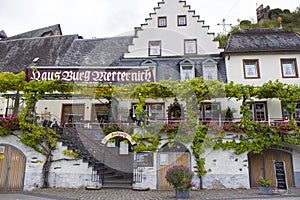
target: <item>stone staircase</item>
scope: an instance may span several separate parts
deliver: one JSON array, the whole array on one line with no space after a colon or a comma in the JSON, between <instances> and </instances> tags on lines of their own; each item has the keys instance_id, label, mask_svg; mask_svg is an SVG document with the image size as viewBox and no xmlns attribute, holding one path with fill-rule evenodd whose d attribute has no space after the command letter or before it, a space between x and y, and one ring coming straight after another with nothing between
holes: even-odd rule
<instances>
[{"instance_id":1,"label":"stone staircase","mask_svg":"<svg viewBox=\"0 0 300 200\"><path fill-rule=\"evenodd\" d=\"M102 183L102 188L119 188L132 189L132 184L133 182L132 177L132 173L124 172L114 169L104 164L104 152L106 147L100 142L101 138L99 138L99 134L100 130L95 130L98 134L97 138L93 137L90 130L85 131L84 129L76 129L68 127L62 127L59 132L59 141L63 143L63 145L68 147L68 149L74 151L78 152L79 156L83 161L88 163L89 167L92 167L97 173L97 177L95 181Z\"/></svg>"}]
</instances>

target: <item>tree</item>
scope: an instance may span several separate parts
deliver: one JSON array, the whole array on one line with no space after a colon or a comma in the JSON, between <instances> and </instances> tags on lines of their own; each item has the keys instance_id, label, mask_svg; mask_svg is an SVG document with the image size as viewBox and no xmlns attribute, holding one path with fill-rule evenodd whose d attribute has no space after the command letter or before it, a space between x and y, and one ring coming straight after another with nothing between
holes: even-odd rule
<instances>
[{"instance_id":1,"label":"tree","mask_svg":"<svg viewBox=\"0 0 300 200\"><path fill-rule=\"evenodd\" d=\"M37 101L41 99L41 97L47 93L59 92L63 93L72 91L73 87L72 84L62 84L59 80L45 81L33 81L26 82L23 89L25 101L26 105L21 114L19 114L20 128L22 132L21 135L21 142L33 148L37 151L45 155L46 159L44 164L42 173L43 175L43 188L48 188L49 186L48 178L51 165L53 161L53 157L52 152L55 149L57 142L56 132L48 126L40 126L37 122L35 115L35 106Z\"/></svg>"},{"instance_id":2,"label":"tree","mask_svg":"<svg viewBox=\"0 0 300 200\"><path fill-rule=\"evenodd\" d=\"M16 93L15 95L15 99L14 104L13 114L17 114L19 109L19 101L20 93L23 89L25 82L26 82L25 77L25 72L17 73L19 74L14 74L10 72L4 72L0 73L0 80L1 84L0 87L0 91L1 93L5 93L9 91L12 91Z\"/></svg>"}]
</instances>

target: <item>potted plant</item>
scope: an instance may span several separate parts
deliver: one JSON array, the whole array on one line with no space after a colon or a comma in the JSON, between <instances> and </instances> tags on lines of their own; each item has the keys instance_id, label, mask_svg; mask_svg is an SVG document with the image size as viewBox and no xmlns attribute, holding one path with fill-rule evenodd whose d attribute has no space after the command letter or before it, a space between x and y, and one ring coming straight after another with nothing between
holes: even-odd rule
<instances>
[{"instance_id":1,"label":"potted plant","mask_svg":"<svg viewBox=\"0 0 300 200\"><path fill-rule=\"evenodd\" d=\"M176 191L176 198L189 198L189 189L196 186L192 181L193 176L194 176L193 172L189 169L189 167L182 165L174 165L168 169L165 177L168 183L174 187Z\"/></svg>"},{"instance_id":2,"label":"potted plant","mask_svg":"<svg viewBox=\"0 0 300 200\"><path fill-rule=\"evenodd\" d=\"M261 175L259 178L260 192L260 194L272 194L273 189L274 185L274 181L270 179L266 178L263 178Z\"/></svg>"}]
</instances>

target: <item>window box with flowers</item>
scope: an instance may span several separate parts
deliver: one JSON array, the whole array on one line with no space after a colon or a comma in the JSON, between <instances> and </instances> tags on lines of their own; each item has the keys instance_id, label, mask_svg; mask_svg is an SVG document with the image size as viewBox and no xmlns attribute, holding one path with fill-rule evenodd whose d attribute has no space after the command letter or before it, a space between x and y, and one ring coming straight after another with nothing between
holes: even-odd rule
<instances>
[{"instance_id":1,"label":"window box with flowers","mask_svg":"<svg viewBox=\"0 0 300 200\"><path fill-rule=\"evenodd\" d=\"M176 198L189 198L189 192L190 188L195 187L197 186L192 182L193 175L194 176L193 172L189 169L189 167L182 165L174 165L168 169L165 177L167 181L170 185L172 185L176 192Z\"/></svg>"},{"instance_id":2,"label":"window box with flowers","mask_svg":"<svg viewBox=\"0 0 300 200\"><path fill-rule=\"evenodd\" d=\"M263 178L261 175L259 178L260 192L260 194L265 194L269 195L273 193L273 192L274 186L275 188L274 181L272 180L267 178Z\"/></svg>"}]
</instances>

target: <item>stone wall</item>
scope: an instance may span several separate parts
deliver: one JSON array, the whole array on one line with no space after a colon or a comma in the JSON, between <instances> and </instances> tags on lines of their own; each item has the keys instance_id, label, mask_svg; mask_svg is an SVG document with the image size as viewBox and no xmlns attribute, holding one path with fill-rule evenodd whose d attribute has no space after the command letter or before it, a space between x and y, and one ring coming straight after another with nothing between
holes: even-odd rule
<instances>
[{"instance_id":1,"label":"stone wall","mask_svg":"<svg viewBox=\"0 0 300 200\"><path fill-rule=\"evenodd\" d=\"M63 187L78 188L86 186L92 186L101 185L101 183L97 182L93 176L95 173L91 167L89 167L87 163L84 163L82 159L74 160L74 158L67 156L63 154L63 150L68 149L60 143L58 143L57 148L54 152L54 159L61 159L61 161L53 163L51 167L49 179L50 185L52 187ZM26 159L25 168L24 186L23 191L29 191L35 188L38 188L42 186L42 170L43 164L45 160L45 156L37 152L32 148L21 143L18 137L11 135L10 136L2 137L1 138L0 144L13 146L18 149L24 154ZM69 158L72 161L68 161ZM19 132L16 133L19 134Z\"/></svg>"}]
</instances>

